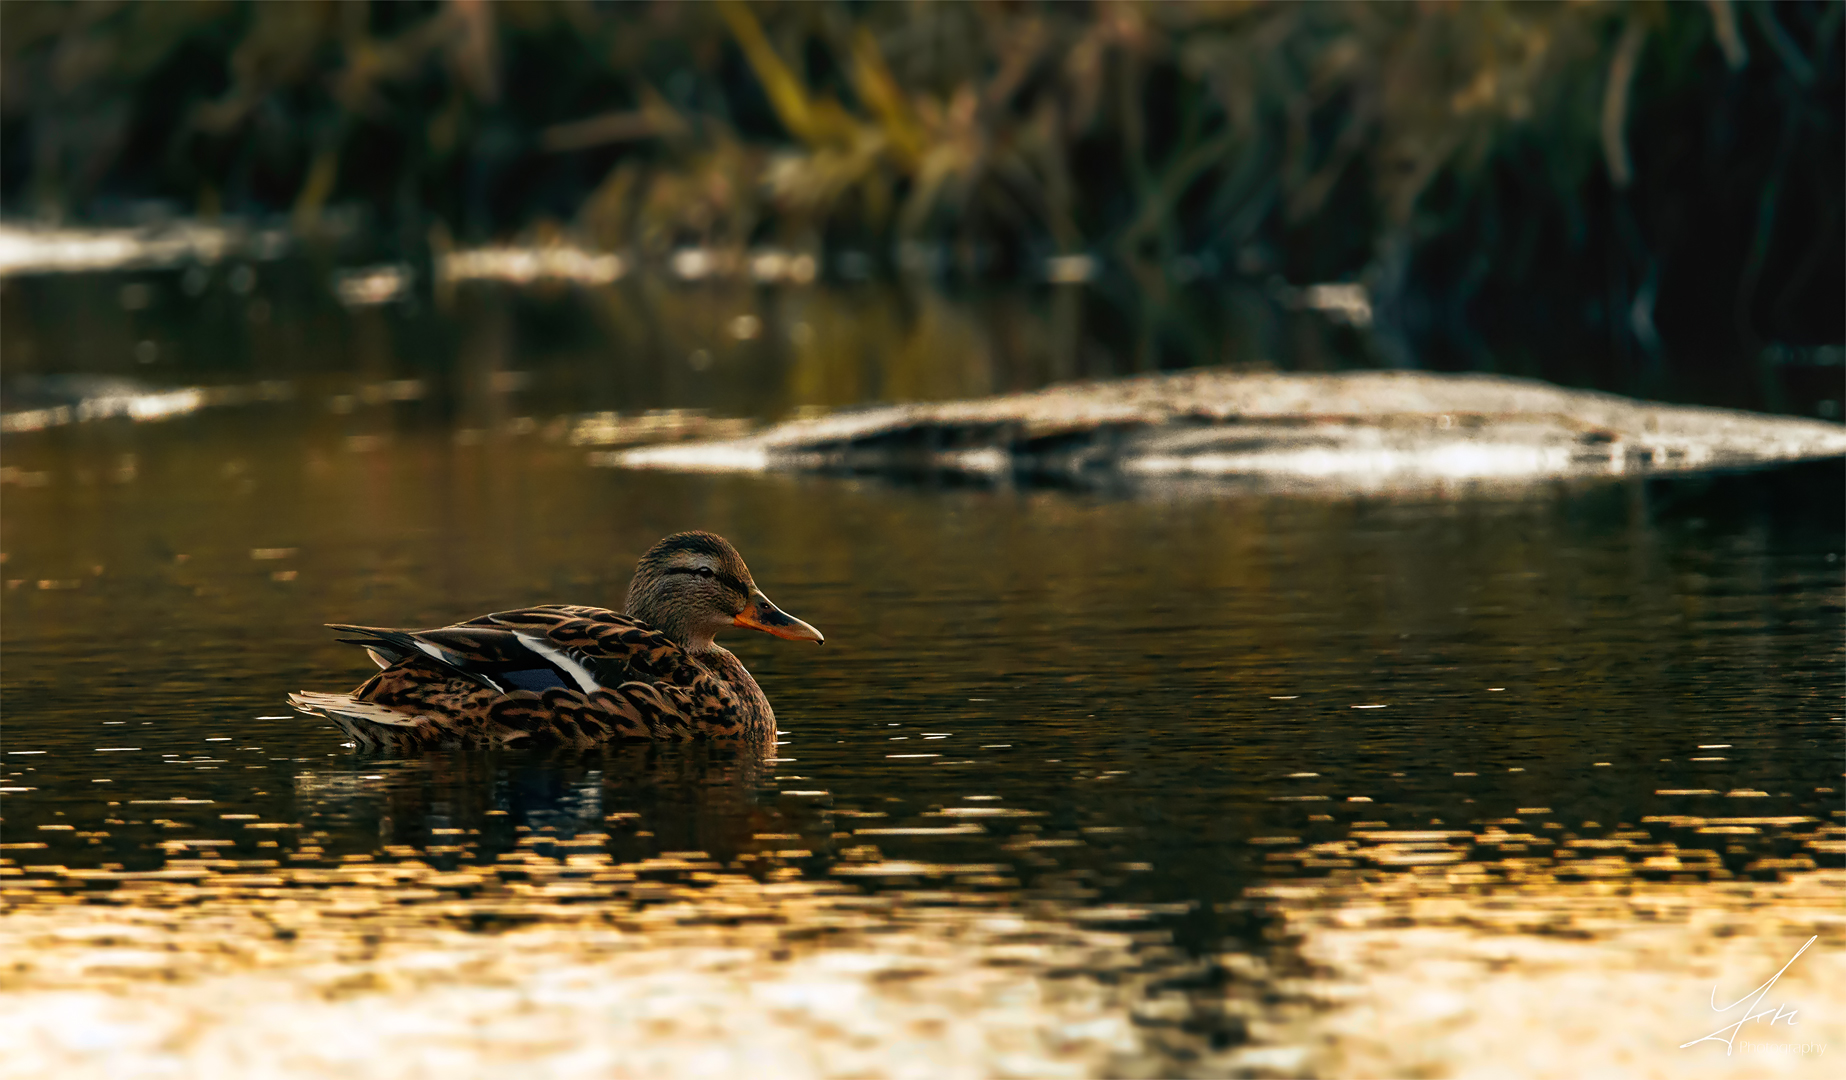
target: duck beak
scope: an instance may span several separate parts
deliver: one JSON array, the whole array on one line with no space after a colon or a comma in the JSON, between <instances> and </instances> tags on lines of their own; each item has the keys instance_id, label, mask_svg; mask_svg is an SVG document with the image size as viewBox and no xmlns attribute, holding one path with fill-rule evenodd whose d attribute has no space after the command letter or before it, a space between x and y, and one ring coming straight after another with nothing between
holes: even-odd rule
<instances>
[{"instance_id":1,"label":"duck beak","mask_svg":"<svg viewBox=\"0 0 1846 1080\"><path fill-rule=\"evenodd\" d=\"M759 630L784 639L811 641L824 644L824 636L812 626L781 611L759 590L753 590L748 605L734 617L733 623L738 626Z\"/></svg>"}]
</instances>

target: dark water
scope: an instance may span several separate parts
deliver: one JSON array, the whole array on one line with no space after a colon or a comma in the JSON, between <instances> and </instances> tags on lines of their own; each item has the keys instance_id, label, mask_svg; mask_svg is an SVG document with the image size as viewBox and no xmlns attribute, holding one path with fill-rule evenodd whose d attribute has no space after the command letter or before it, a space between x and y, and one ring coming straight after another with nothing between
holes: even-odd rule
<instances>
[{"instance_id":1,"label":"dark water","mask_svg":"<svg viewBox=\"0 0 1846 1080\"><path fill-rule=\"evenodd\" d=\"M1806 857L1801 828L1705 835L1666 818L1756 816L1827 821L1841 801L1841 468L1837 461L1748 474L1532 488L1524 495L1403 499L1249 496L1204 485L1097 493L918 486L869 480L633 473L592 466L552 421L574 408L691 405L758 417L825 402L798 366L642 372L644 357L550 351L509 330L505 309L482 299L445 364L428 342L278 359L253 349L233 372L200 358L175 374L206 383L289 377L292 395L142 424L115 418L8 436L4 448L4 833L15 865L145 871L197 853L307 867L359 856L424 859L441 869L490 863L529 833L593 835L617 864L688 850L758 878L836 879L858 890L985 894L1004 904L1135 905L1185 951L1260 945L1264 920L1244 891L1267 880L1328 872L1306 849L1375 829L1475 831L1510 818L1523 821L1522 857L1566 865L1573 841L1622 836L1714 853L1674 873L1703 880L1776 874L1761 860ZM430 625L540 601L618 604L637 554L664 533L694 526L728 536L776 603L827 633L821 649L752 635L729 642L767 690L783 728L776 748L624 744L588 754L438 753L396 757L355 753L329 724L288 715L288 690L350 688L370 666L320 624ZM37 324L36 355L84 356L84 323ZM366 402L366 385L421 378L417 399ZM550 390L526 400L490 375L529 370ZM333 327L360 340L388 324L375 311ZM1469 861L1494 863L1509 853L1463 839Z\"/></svg>"}]
</instances>

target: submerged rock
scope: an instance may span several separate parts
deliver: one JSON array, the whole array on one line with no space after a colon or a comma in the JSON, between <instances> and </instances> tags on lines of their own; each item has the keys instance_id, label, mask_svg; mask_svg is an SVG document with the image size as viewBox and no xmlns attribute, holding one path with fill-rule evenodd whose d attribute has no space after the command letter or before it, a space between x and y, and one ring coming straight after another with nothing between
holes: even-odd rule
<instances>
[{"instance_id":1,"label":"submerged rock","mask_svg":"<svg viewBox=\"0 0 1846 1080\"><path fill-rule=\"evenodd\" d=\"M1071 385L974 400L879 407L784 423L747 437L652 446L602 456L603 463L626 467L714 471L802 470L889 473L931 472L1072 482L1112 475L1238 477L1282 486L1379 487L1446 481L1516 482L1578 476L1674 472L1846 454L1846 425L1707 407L1671 406L1499 376L1390 372L1327 374L1250 374L1204 370Z\"/></svg>"}]
</instances>

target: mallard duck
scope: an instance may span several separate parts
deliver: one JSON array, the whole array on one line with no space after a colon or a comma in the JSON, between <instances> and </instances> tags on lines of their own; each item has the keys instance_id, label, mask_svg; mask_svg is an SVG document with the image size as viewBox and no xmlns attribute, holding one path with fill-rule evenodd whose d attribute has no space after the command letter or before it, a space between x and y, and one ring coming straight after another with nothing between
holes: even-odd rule
<instances>
[{"instance_id":1,"label":"mallard duck","mask_svg":"<svg viewBox=\"0 0 1846 1080\"><path fill-rule=\"evenodd\" d=\"M347 695L306 691L289 695L298 711L331 719L365 749L560 745L586 747L617 738L697 738L774 734L775 714L759 686L735 655L715 643L715 634L737 625L792 640L824 642L819 630L781 611L759 590L734 546L711 532L690 531L664 538L641 557L621 612L588 606L550 605L500 612L439 629L407 630L328 624L367 651L381 670Z\"/></svg>"}]
</instances>

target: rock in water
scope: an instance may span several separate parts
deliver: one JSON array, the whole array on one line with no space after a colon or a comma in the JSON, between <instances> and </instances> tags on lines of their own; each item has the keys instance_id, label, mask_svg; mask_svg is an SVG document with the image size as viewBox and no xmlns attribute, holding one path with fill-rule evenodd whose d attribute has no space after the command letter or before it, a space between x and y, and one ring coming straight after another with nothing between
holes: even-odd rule
<instances>
[{"instance_id":1,"label":"rock in water","mask_svg":"<svg viewBox=\"0 0 1846 1080\"><path fill-rule=\"evenodd\" d=\"M1685 472L1846 454L1846 425L1716 408L1667 405L1500 376L1411 372L1260 374L1198 371L1057 386L1034 392L960 401L875 407L785 423L742 438L647 447L602 455L599 462L625 467L718 471L785 469L874 473L942 472L1078 483L1110 477L1182 476L1234 478L1282 488L1385 489L1462 481L1507 484L1560 478Z\"/></svg>"}]
</instances>

